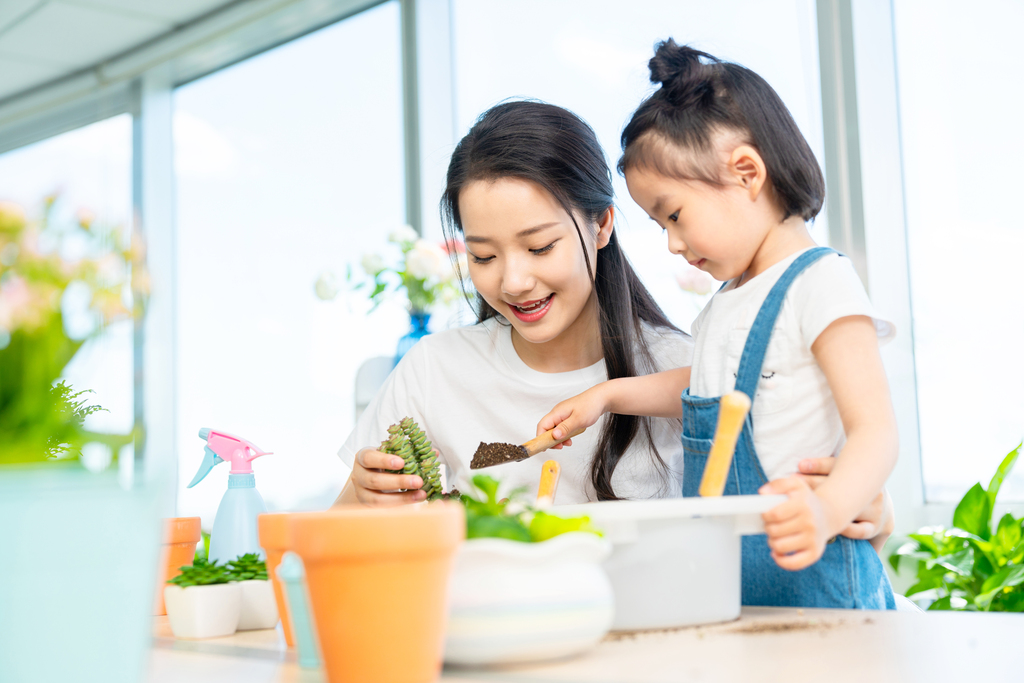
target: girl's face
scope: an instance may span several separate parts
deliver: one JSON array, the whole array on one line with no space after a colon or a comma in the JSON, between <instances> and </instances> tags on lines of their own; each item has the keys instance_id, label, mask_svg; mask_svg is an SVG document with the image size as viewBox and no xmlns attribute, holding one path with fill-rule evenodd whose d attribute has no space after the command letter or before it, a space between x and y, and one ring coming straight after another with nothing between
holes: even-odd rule
<instances>
[{"instance_id":1,"label":"girl's face","mask_svg":"<svg viewBox=\"0 0 1024 683\"><path fill-rule=\"evenodd\" d=\"M579 335L596 338L596 306L591 302L594 292L580 240L571 218L551 194L532 182L513 178L505 178L492 181L475 181L466 185L459 194L459 209L469 262L469 273L478 294L511 324L522 340L534 344L544 344ZM606 219L596 230L577 217L592 266L596 266L596 250L606 245L610 237L612 221L610 210Z\"/></svg>"},{"instance_id":2,"label":"girl's face","mask_svg":"<svg viewBox=\"0 0 1024 683\"><path fill-rule=\"evenodd\" d=\"M672 178L646 168L630 168L624 173L630 195L667 234L669 251L684 257L689 263L711 274L716 280L725 281L739 276L749 269L768 233L771 223L766 221L762 204L741 178L728 173L722 186L713 186L703 181Z\"/></svg>"}]
</instances>

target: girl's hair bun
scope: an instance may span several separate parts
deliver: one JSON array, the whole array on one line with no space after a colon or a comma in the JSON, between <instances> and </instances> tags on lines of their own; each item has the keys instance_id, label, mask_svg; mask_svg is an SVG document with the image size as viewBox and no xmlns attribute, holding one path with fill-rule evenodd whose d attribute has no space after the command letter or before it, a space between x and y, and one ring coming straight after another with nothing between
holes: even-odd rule
<instances>
[{"instance_id":1,"label":"girl's hair bun","mask_svg":"<svg viewBox=\"0 0 1024 683\"><path fill-rule=\"evenodd\" d=\"M655 55L649 60L650 77L651 83L659 83L664 87L671 89L675 85L690 81L702 65L701 58L714 63L717 59L706 53L687 46L680 46L670 38L655 45Z\"/></svg>"}]
</instances>

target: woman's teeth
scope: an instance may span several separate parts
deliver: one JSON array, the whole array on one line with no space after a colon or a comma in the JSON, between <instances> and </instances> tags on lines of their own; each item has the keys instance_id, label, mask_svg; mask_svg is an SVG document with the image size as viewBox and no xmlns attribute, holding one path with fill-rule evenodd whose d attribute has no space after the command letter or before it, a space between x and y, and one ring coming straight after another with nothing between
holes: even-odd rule
<instances>
[{"instance_id":1,"label":"woman's teeth","mask_svg":"<svg viewBox=\"0 0 1024 683\"><path fill-rule=\"evenodd\" d=\"M530 305L526 306L522 306L511 304L510 305L522 312L527 313L538 310L545 305L550 298L550 294L549 296Z\"/></svg>"}]
</instances>

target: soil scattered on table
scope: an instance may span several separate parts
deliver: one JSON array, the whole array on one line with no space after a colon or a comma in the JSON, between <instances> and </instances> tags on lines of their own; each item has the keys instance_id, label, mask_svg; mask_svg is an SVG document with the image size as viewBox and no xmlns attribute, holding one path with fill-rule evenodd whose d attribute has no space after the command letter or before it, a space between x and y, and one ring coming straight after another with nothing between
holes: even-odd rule
<instances>
[{"instance_id":1,"label":"soil scattered on table","mask_svg":"<svg viewBox=\"0 0 1024 683\"><path fill-rule=\"evenodd\" d=\"M481 442L471 461L470 469L478 469L521 460L529 457L526 449L521 446L507 443L485 443Z\"/></svg>"},{"instance_id":2,"label":"soil scattered on table","mask_svg":"<svg viewBox=\"0 0 1024 683\"><path fill-rule=\"evenodd\" d=\"M740 625L727 631L731 633L757 634L762 633L780 633L792 631L825 631L842 624L842 621L834 622L812 620L802 621L774 622L756 622Z\"/></svg>"}]
</instances>

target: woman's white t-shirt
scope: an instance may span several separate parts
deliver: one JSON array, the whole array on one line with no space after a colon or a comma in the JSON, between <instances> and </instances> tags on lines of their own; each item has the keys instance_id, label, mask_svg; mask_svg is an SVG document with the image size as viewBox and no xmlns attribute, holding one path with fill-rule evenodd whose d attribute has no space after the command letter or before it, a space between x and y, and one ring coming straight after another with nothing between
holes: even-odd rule
<instances>
[{"instance_id":1,"label":"woman's white t-shirt","mask_svg":"<svg viewBox=\"0 0 1024 683\"><path fill-rule=\"evenodd\" d=\"M534 437L537 424L556 404L608 379L604 361L573 372L543 373L526 366L512 345L511 327L494 318L479 324L425 336L405 355L366 410L338 454L351 467L356 453L364 447L377 447L386 435L388 426L409 415L420 424L447 466L447 484L468 491L470 478L478 472L489 474L502 482L502 493L523 485L535 497L543 461L555 458L562 466L555 504L572 504L597 500L590 482L590 465L605 418L574 439L572 446L523 461L475 471L468 466L480 442L522 443ZM681 496L682 457L679 420L652 418L652 433L658 452L668 468L661 467L640 432L613 472L612 487L619 498L639 499ZM691 337L682 333L645 326L645 334L658 371L689 365L693 348Z\"/></svg>"},{"instance_id":2,"label":"woman's white t-shirt","mask_svg":"<svg viewBox=\"0 0 1024 683\"><path fill-rule=\"evenodd\" d=\"M872 318L881 343L889 342L895 334L894 324L878 316L849 258L829 253L808 267L791 284L770 339L751 410L754 432L754 445L761 465L770 481L796 473L800 459L835 456L846 442L843 427L830 387L810 348L816 339L833 322L846 316L866 316ZM695 342L690 392L695 397L718 397L734 390L739 362L751 327L771 288L803 250L774 265L737 288L735 279L714 295L692 325Z\"/></svg>"}]
</instances>

